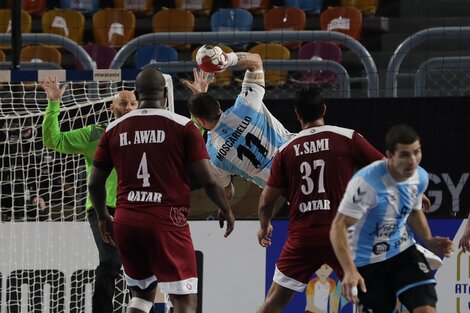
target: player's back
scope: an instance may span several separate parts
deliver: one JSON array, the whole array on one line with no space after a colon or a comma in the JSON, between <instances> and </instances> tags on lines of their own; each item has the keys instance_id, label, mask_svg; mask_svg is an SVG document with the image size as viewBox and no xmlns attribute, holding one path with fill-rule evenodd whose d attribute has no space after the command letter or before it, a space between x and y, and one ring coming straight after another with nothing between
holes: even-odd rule
<instances>
[{"instance_id":1,"label":"player's back","mask_svg":"<svg viewBox=\"0 0 470 313\"><path fill-rule=\"evenodd\" d=\"M360 135L353 130L334 126L325 125L306 129L302 131L292 140L287 143L280 149L279 154L276 158L272 170L279 168L284 177L283 185L286 186L288 199L290 204L291 229L298 229L314 227L330 226L346 188L348 182L351 178L355 169L376 160L380 159L384 156L374 148Z\"/></svg>"},{"instance_id":2,"label":"player's back","mask_svg":"<svg viewBox=\"0 0 470 313\"><path fill-rule=\"evenodd\" d=\"M156 206L177 207L189 207L189 195L188 168L191 162L208 157L202 138L194 125L188 118L179 115L162 109L138 109L127 114L120 119L110 124L106 133L107 144L111 158L118 174L118 207L128 208ZM199 142L192 139L201 138Z\"/></svg>"},{"instance_id":3,"label":"player's back","mask_svg":"<svg viewBox=\"0 0 470 313\"><path fill-rule=\"evenodd\" d=\"M224 112L218 123L208 134L208 151L215 166L231 173L252 181L263 188L269 176L272 160L279 147L293 136L269 111L263 103L264 88L260 85L244 83L242 90L235 102L234 106Z\"/></svg>"}]
</instances>

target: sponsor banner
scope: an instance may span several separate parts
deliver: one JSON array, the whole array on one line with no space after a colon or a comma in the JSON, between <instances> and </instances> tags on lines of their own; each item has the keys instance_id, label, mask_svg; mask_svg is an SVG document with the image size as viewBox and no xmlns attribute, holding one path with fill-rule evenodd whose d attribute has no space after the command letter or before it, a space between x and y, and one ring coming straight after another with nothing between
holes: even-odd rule
<instances>
[{"instance_id":1,"label":"sponsor banner","mask_svg":"<svg viewBox=\"0 0 470 313\"><path fill-rule=\"evenodd\" d=\"M436 271L437 284L436 288L438 296L437 312L456 313L470 312L470 253L463 254L458 248L458 242L464 231L466 220L456 219L437 219L429 221L433 235L448 237L453 240L455 251L451 257L444 258L442 267ZM292 300L284 310L283 313L298 312L324 312L355 313L355 307L344 298L340 296L339 280L336 274L327 268L322 268L317 271L318 276L314 274L304 293L296 293ZM271 247L267 249L266 268L266 293L271 285L275 264L281 252L287 236L288 221L276 220L272 222L274 229ZM404 313L409 312L399 305L399 312Z\"/></svg>"},{"instance_id":2,"label":"sponsor banner","mask_svg":"<svg viewBox=\"0 0 470 313\"><path fill-rule=\"evenodd\" d=\"M470 312L470 253L464 253L458 249L459 241L464 231L467 220L464 220L459 223L451 223L444 221L437 223L433 222L433 233L438 234L444 233L448 229L455 230L456 235L448 234L453 240L455 251L451 257L445 258L442 267L436 271L438 301L437 308L437 312L461 313L466 312Z\"/></svg>"},{"instance_id":3,"label":"sponsor banner","mask_svg":"<svg viewBox=\"0 0 470 313\"><path fill-rule=\"evenodd\" d=\"M11 75L9 70L0 70L0 82L10 82L11 80Z\"/></svg>"},{"instance_id":4,"label":"sponsor banner","mask_svg":"<svg viewBox=\"0 0 470 313\"><path fill-rule=\"evenodd\" d=\"M0 230L0 312L23 312L32 311L28 307L28 302L35 307L40 306L39 311L46 312L71 312L70 307L76 308L77 312L91 312L91 299L94 270L98 263L98 255L88 222L21 222L17 223L2 223ZM200 308L199 312L211 313L228 312L254 312L264 299L264 290L266 255L265 249L259 247L256 237L258 221L238 221L234 232L227 238L223 238L224 230L219 228L218 221L195 221L190 223L194 246L197 251L198 268L201 292L203 299L199 299Z\"/></svg>"},{"instance_id":5,"label":"sponsor banner","mask_svg":"<svg viewBox=\"0 0 470 313\"><path fill-rule=\"evenodd\" d=\"M66 80L66 71L64 70L38 70L37 73L38 78L37 79L38 81L42 81L48 79L55 79L60 82Z\"/></svg>"},{"instance_id":6,"label":"sponsor banner","mask_svg":"<svg viewBox=\"0 0 470 313\"><path fill-rule=\"evenodd\" d=\"M295 293L291 301L283 311L284 313L297 312L332 312L351 313L356 312L354 306L341 296L340 289L339 279L335 272L329 267L323 267L316 271L319 276L315 275L312 277L306 289L303 293L299 292ZM272 244L267 250L266 262L266 293L271 286L276 262L280 254L287 237L288 221L282 220L272 220L273 227Z\"/></svg>"},{"instance_id":7,"label":"sponsor banner","mask_svg":"<svg viewBox=\"0 0 470 313\"><path fill-rule=\"evenodd\" d=\"M96 81L120 81L121 79L121 70L117 69L95 69L93 72L93 80Z\"/></svg>"}]
</instances>

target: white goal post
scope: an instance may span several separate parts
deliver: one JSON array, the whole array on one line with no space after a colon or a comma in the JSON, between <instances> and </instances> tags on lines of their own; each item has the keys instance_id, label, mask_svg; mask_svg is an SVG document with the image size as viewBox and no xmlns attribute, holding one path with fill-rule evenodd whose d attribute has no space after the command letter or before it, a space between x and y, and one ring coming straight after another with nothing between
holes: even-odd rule
<instances>
[{"instance_id":1,"label":"white goal post","mask_svg":"<svg viewBox=\"0 0 470 313\"><path fill-rule=\"evenodd\" d=\"M94 276L94 269L98 263L97 251L88 224L82 222L86 220L85 207L87 188L87 176L82 156L75 154L62 154L43 147L41 126L47 104L46 95L37 82L48 77L56 77L60 82L69 84L62 100L59 124L62 132L97 123L106 124L114 118L108 108L114 95L121 90L133 90L135 76L139 71L111 70L77 71L53 70L33 71L0 71L0 142L1 158L0 181L1 238L0 245L0 312L91 312L91 298ZM125 312L128 296L122 276L117 283L115 297L115 312ZM172 76L164 74L168 91L168 109L174 111L174 98Z\"/></svg>"}]
</instances>

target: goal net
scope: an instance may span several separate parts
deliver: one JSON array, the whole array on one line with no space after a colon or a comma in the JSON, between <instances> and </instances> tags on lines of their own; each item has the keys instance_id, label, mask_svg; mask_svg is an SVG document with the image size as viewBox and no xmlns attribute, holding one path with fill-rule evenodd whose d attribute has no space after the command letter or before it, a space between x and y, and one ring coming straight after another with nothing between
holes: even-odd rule
<instances>
[{"instance_id":1,"label":"goal net","mask_svg":"<svg viewBox=\"0 0 470 313\"><path fill-rule=\"evenodd\" d=\"M0 196L1 221L0 234L0 312L91 312L91 298L94 286L94 270L98 263L98 253L88 224L85 209L87 193L87 175L83 158L77 154L62 154L44 147L42 141L42 123L48 99L37 81L47 77L56 77L68 86L62 100L59 121L61 132L97 123L107 123L113 119L109 106L113 97L119 90L134 90L134 80L122 80L120 71L110 70L113 75L97 75L104 79L112 76L114 80L103 81L67 80L68 73L64 71L37 71L28 81L12 82L8 70L0 73L0 110L0 138L1 160L0 181L1 185ZM116 284L114 312L125 312L125 304L129 301L122 275ZM171 76L165 74L169 95L169 109L174 110L173 86Z\"/></svg>"}]
</instances>

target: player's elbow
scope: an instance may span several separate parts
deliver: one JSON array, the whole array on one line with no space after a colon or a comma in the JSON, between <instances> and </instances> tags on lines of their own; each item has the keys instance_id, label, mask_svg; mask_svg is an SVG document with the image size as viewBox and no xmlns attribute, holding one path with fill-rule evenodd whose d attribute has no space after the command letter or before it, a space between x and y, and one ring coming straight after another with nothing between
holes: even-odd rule
<instances>
[{"instance_id":1,"label":"player's elbow","mask_svg":"<svg viewBox=\"0 0 470 313\"><path fill-rule=\"evenodd\" d=\"M263 62L261 56L258 54L252 54L253 60L253 71L255 71L262 70L263 66Z\"/></svg>"},{"instance_id":2,"label":"player's elbow","mask_svg":"<svg viewBox=\"0 0 470 313\"><path fill-rule=\"evenodd\" d=\"M52 138L47 134L43 133L42 141L44 146L51 149L54 149L56 146Z\"/></svg>"},{"instance_id":3,"label":"player's elbow","mask_svg":"<svg viewBox=\"0 0 470 313\"><path fill-rule=\"evenodd\" d=\"M215 190L219 188L222 189L222 187L217 182L215 179L208 179L203 182L202 181L203 188L207 191L211 190Z\"/></svg>"},{"instance_id":4,"label":"player's elbow","mask_svg":"<svg viewBox=\"0 0 470 313\"><path fill-rule=\"evenodd\" d=\"M262 64L262 60L261 56L257 53L252 53L252 57L254 62L258 64Z\"/></svg>"},{"instance_id":5,"label":"player's elbow","mask_svg":"<svg viewBox=\"0 0 470 313\"><path fill-rule=\"evenodd\" d=\"M99 189L99 184L96 180L91 178L88 183L88 192L91 194L96 194Z\"/></svg>"},{"instance_id":6,"label":"player's elbow","mask_svg":"<svg viewBox=\"0 0 470 313\"><path fill-rule=\"evenodd\" d=\"M52 142L45 140L43 140L43 143L44 147L51 149L55 148Z\"/></svg>"},{"instance_id":7,"label":"player's elbow","mask_svg":"<svg viewBox=\"0 0 470 313\"><path fill-rule=\"evenodd\" d=\"M225 192L228 200L231 200L233 198L235 191L235 189L233 183L230 183L230 184L224 187Z\"/></svg>"}]
</instances>

